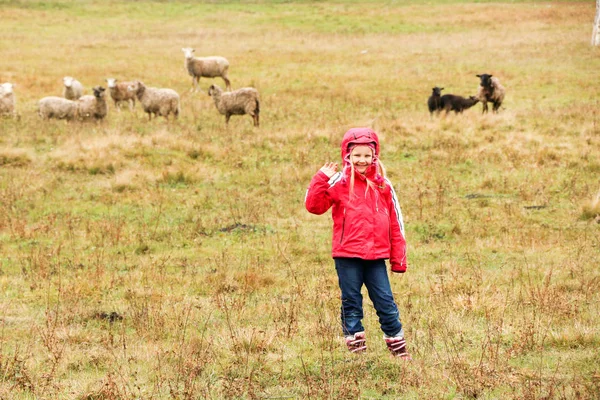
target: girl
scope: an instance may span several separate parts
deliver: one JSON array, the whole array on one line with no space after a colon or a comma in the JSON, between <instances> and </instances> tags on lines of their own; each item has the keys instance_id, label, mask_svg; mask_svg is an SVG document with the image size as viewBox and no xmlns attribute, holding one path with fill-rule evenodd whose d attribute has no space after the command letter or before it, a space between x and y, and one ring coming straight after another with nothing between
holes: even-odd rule
<instances>
[{"instance_id":1,"label":"girl","mask_svg":"<svg viewBox=\"0 0 600 400\"><path fill-rule=\"evenodd\" d=\"M341 321L347 347L353 353L366 351L366 337L362 323L363 311L361 288L364 284L376 310L387 347L392 355L411 360L406 348L403 330L388 278L385 260L389 258L392 272L402 273L406 271L406 247L402 215L393 187L386 177L384 167L378 158L380 150L377 134L369 128L354 128L347 131L342 139L341 152L344 165L341 172L337 172L338 163L327 162L312 179L306 195L305 206L310 213L321 215L332 206L333 230L332 251L341 291Z\"/></svg>"}]
</instances>

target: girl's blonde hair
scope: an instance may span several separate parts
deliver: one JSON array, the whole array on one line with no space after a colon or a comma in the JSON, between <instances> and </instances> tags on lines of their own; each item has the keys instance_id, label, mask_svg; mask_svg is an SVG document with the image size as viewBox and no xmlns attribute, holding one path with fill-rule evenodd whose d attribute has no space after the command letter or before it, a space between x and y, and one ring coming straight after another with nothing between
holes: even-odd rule
<instances>
[{"instance_id":1,"label":"girl's blonde hair","mask_svg":"<svg viewBox=\"0 0 600 400\"><path fill-rule=\"evenodd\" d=\"M376 176L379 175L384 179L381 185L377 185L375 182L366 177L367 191L369 188L375 191L376 187L384 188L386 184L386 170L382 162L378 159L374 159L373 163L376 167ZM354 164L351 160L351 156L357 146L354 146L350 152L350 173L349 194L352 196L354 193L355 171ZM375 157L375 154L372 155Z\"/></svg>"}]
</instances>

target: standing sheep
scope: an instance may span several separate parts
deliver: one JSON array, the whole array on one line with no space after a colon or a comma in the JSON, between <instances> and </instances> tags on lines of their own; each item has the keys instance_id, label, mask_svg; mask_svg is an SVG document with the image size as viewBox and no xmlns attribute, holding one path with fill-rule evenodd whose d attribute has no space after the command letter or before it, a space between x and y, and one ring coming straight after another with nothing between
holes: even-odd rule
<instances>
[{"instance_id":1,"label":"standing sheep","mask_svg":"<svg viewBox=\"0 0 600 400\"><path fill-rule=\"evenodd\" d=\"M105 88L100 86L93 87L94 96L90 95L82 96L77 102L77 115L82 120L94 120L98 121L104 119L108 112L108 105L106 101L106 97Z\"/></svg>"},{"instance_id":2,"label":"standing sheep","mask_svg":"<svg viewBox=\"0 0 600 400\"><path fill-rule=\"evenodd\" d=\"M451 111L455 111L455 114L462 113L464 110L469 108L476 104L480 100L475 96L469 96L469 98L463 98L465 97L449 94L441 96L440 103L441 104L440 108L446 111L446 115Z\"/></svg>"},{"instance_id":3,"label":"standing sheep","mask_svg":"<svg viewBox=\"0 0 600 400\"><path fill-rule=\"evenodd\" d=\"M436 87L432 88L432 93L428 100L428 107L430 114L432 117L434 112L439 113L442 107L441 106L441 91L445 89L444 88L440 88L436 86Z\"/></svg>"},{"instance_id":4,"label":"standing sheep","mask_svg":"<svg viewBox=\"0 0 600 400\"><path fill-rule=\"evenodd\" d=\"M0 116L16 116L15 107L15 98L13 89L14 85L8 82L0 85Z\"/></svg>"},{"instance_id":5,"label":"standing sheep","mask_svg":"<svg viewBox=\"0 0 600 400\"><path fill-rule=\"evenodd\" d=\"M227 91L231 90L230 82L227 76L228 73L229 63L227 59L219 56L201 57L194 57L193 54L196 51L192 48L181 48L185 56L185 60L184 65L190 76L192 76L192 87L191 91L196 91L201 77L213 78L220 77L225 81Z\"/></svg>"},{"instance_id":6,"label":"standing sheep","mask_svg":"<svg viewBox=\"0 0 600 400\"><path fill-rule=\"evenodd\" d=\"M65 99L72 100L78 100L83 94L83 87L81 83L77 80L69 76L65 76L63 79L64 86L63 95Z\"/></svg>"},{"instance_id":7,"label":"standing sheep","mask_svg":"<svg viewBox=\"0 0 600 400\"><path fill-rule=\"evenodd\" d=\"M135 84L137 83L132 81L128 82L119 82L117 79L111 78L106 79L111 98L114 102L115 107L117 111L121 111L120 106L121 102L127 102L129 106L130 111L133 111L135 106L137 86L134 91L129 91L128 87L137 85Z\"/></svg>"},{"instance_id":8,"label":"standing sheep","mask_svg":"<svg viewBox=\"0 0 600 400\"><path fill-rule=\"evenodd\" d=\"M65 119L69 121L77 117L78 102L55 96L49 96L41 99L38 104L38 113L41 118L45 120L53 118L58 119Z\"/></svg>"},{"instance_id":9,"label":"standing sheep","mask_svg":"<svg viewBox=\"0 0 600 400\"><path fill-rule=\"evenodd\" d=\"M172 113L176 119L180 112L180 97L178 93L172 89L147 87L141 81L137 81L128 87L128 90L135 93L142 106L143 110L148 114L150 121L153 113L155 116L164 116L168 121L168 116Z\"/></svg>"},{"instance_id":10,"label":"standing sheep","mask_svg":"<svg viewBox=\"0 0 600 400\"><path fill-rule=\"evenodd\" d=\"M480 85L477 97L482 103L482 113L488 113L488 108L487 103L488 101L493 103L493 112L496 114L503 101L505 94L505 88L500 83L499 79L489 74L475 75L480 78Z\"/></svg>"},{"instance_id":11,"label":"standing sheep","mask_svg":"<svg viewBox=\"0 0 600 400\"><path fill-rule=\"evenodd\" d=\"M223 92L221 88L216 85L211 85L208 91L208 95L212 97L216 107L220 114L225 115L226 119L226 124L228 124L231 115L240 115L249 114L253 120L254 126L259 126L259 118L260 108L258 91L254 88L249 87L236 90L232 92Z\"/></svg>"}]
</instances>

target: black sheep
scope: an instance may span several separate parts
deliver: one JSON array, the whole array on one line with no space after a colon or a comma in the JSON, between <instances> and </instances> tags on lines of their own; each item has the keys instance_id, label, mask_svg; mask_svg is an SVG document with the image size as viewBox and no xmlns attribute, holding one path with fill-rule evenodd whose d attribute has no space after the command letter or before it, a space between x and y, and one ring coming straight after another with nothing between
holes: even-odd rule
<instances>
[{"instance_id":1,"label":"black sheep","mask_svg":"<svg viewBox=\"0 0 600 400\"><path fill-rule=\"evenodd\" d=\"M454 111L456 114L460 113L476 104L480 100L474 96L469 96L469 98L465 98L457 95L448 94L441 96L440 102L441 100L441 109L445 110L447 115L450 111Z\"/></svg>"},{"instance_id":2,"label":"black sheep","mask_svg":"<svg viewBox=\"0 0 600 400\"><path fill-rule=\"evenodd\" d=\"M432 95L429 97L428 102L428 106L430 114L430 116L432 116L434 112L439 113L441 109L441 101L440 95L441 97L441 91L445 88L440 88L436 86L436 87L432 88Z\"/></svg>"}]
</instances>

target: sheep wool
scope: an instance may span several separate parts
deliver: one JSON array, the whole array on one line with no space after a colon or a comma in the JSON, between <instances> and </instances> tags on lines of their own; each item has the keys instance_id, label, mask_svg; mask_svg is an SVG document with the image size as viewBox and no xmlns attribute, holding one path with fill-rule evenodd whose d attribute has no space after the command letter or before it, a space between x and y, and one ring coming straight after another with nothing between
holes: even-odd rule
<instances>
[{"instance_id":1,"label":"sheep wool","mask_svg":"<svg viewBox=\"0 0 600 400\"><path fill-rule=\"evenodd\" d=\"M475 75L480 78L480 85L478 89L478 93L476 97L482 102L482 113L487 113L488 109L487 102L492 102L493 106L493 112L497 113L504 99L506 93L505 89L500 83L499 79L489 74Z\"/></svg>"},{"instance_id":2,"label":"sheep wool","mask_svg":"<svg viewBox=\"0 0 600 400\"><path fill-rule=\"evenodd\" d=\"M77 102L77 114L80 120L94 120L99 121L105 118L108 113L108 106L106 99L105 88L97 85L93 90L94 95L90 95L82 96Z\"/></svg>"},{"instance_id":3,"label":"sheep wool","mask_svg":"<svg viewBox=\"0 0 600 400\"><path fill-rule=\"evenodd\" d=\"M191 90L196 91L201 77L213 78L220 77L225 81L227 91L232 89L228 77L229 61L225 58L220 56L198 57L194 57L193 54L196 51L192 48L181 48L185 56L185 60L184 65L190 76L192 76L192 86Z\"/></svg>"},{"instance_id":4,"label":"sheep wool","mask_svg":"<svg viewBox=\"0 0 600 400\"><path fill-rule=\"evenodd\" d=\"M133 111L135 107L137 86L137 83L133 81L127 81L121 82L114 78L108 78L106 80L111 97L117 110L117 111L121 111L121 103L126 102L129 106L130 111ZM127 87L134 86L135 91L129 91Z\"/></svg>"},{"instance_id":5,"label":"sheep wool","mask_svg":"<svg viewBox=\"0 0 600 400\"><path fill-rule=\"evenodd\" d=\"M64 98L55 96L49 96L41 99L38 103L38 113L41 118L45 120L53 118L71 120L77 117L77 112L78 106L76 101L68 100Z\"/></svg>"},{"instance_id":6,"label":"sheep wool","mask_svg":"<svg viewBox=\"0 0 600 400\"><path fill-rule=\"evenodd\" d=\"M15 98L13 89L14 85L7 82L0 85L0 116L15 116Z\"/></svg>"},{"instance_id":7,"label":"sheep wool","mask_svg":"<svg viewBox=\"0 0 600 400\"><path fill-rule=\"evenodd\" d=\"M447 94L440 97L440 108L446 111L446 115L451 111L455 111L455 114L461 113L465 110L472 107L478 102L479 102L479 98L475 96L470 96L467 98L457 95Z\"/></svg>"},{"instance_id":8,"label":"sheep wool","mask_svg":"<svg viewBox=\"0 0 600 400\"><path fill-rule=\"evenodd\" d=\"M441 109L441 92L445 88L441 88L436 86L437 87L432 88L432 93L430 97L428 99L428 107L430 114L432 117L434 112L439 113Z\"/></svg>"},{"instance_id":9,"label":"sheep wool","mask_svg":"<svg viewBox=\"0 0 600 400\"><path fill-rule=\"evenodd\" d=\"M260 109L259 92L254 88L249 87L236 90L232 92L223 92L221 88L216 85L211 85L207 94L212 97L216 107L220 114L225 115L227 125L231 116L234 115L242 115L247 114L251 116L253 120L254 126L259 126L259 117Z\"/></svg>"},{"instance_id":10,"label":"sheep wool","mask_svg":"<svg viewBox=\"0 0 600 400\"><path fill-rule=\"evenodd\" d=\"M148 114L149 120L152 120L152 115L157 116L163 116L168 120L169 115L172 114L176 120L180 112L180 96L175 90L167 88L162 88L146 87L143 82L137 81L135 85L130 85L128 88L129 91L135 92L138 99L144 111Z\"/></svg>"},{"instance_id":11,"label":"sheep wool","mask_svg":"<svg viewBox=\"0 0 600 400\"><path fill-rule=\"evenodd\" d=\"M76 100L80 98L83 94L83 86L79 81L74 78L70 76L65 76L63 79L64 88L63 93L64 98L71 100Z\"/></svg>"}]
</instances>

